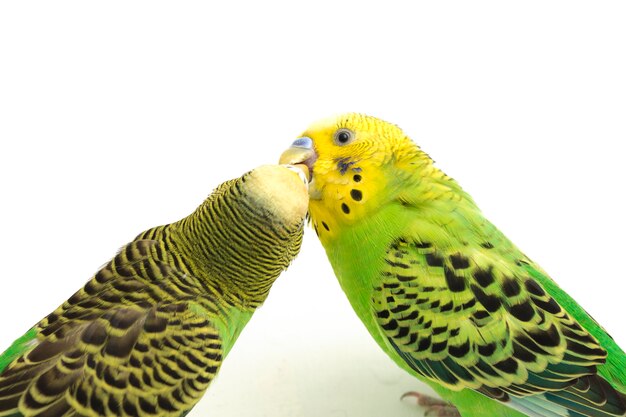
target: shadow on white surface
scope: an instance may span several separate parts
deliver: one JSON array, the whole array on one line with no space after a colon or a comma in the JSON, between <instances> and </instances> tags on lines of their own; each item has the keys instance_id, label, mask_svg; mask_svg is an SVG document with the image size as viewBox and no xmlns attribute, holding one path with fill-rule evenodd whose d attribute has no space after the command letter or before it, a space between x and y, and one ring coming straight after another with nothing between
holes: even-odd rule
<instances>
[{"instance_id":1,"label":"shadow on white surface","mask_svg":"<svg viewBox=\"0 0 626 417\"><path fill-rule=\"evenodd\" d=\"M308 364L303 363L304 357L295 355L291 358L267 357L268 363L256 367L255 372L247 375L234 369L240 367L225 365L215 384L193 412L197 416L215 413L221 416L289 416L297 417L330 416L397 417L408 416L419 417L424 410L399 397L408 390L431 391L420 383L398 369L387 360L381 361L373 355L358 354L330 347L326 352L308 352L317 359ZM321 363L316 360L324 354L331 359ZM362 361L370 361L364 367Z\"/></svg>"}]
</instances>

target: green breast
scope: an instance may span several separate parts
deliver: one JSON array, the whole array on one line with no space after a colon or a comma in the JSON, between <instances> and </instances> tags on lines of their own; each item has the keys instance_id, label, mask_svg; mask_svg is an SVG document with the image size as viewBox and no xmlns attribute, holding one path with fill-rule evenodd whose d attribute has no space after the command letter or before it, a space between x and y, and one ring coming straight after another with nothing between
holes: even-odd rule
<instances>
[{"instance_id":1,"label":"green breast","mask_svg":"<svg viewBox=\"0 0 626 417\"><path fill-rule=\"evenodd\" d=\"M201 316L206 317L217 327L222 340L223 358L225 358L235 343L241 332L253 315L254 310L243 310L238 307L221 305L217 307L219 311L210 311L198 303L192 305L192 310L197 314Z\"/></svg>"},{"instance_id":2,"label":"green breast","mask_svg":"<svg viewBox=\"0 0 626 417\"><path fill-rule=\"evenodd\" d=\"M392 241L401 235L401 224L406 214L398 207L392 206L385 210L381 210L367 219L344 227L334 237L325 242L325 249L330 262L341 286L353 308L376 341L382 346L386 346L387 342L380 333L372 313L371 298L375 287L379 285L380 275L384 262L386 251Z\"/></svg>"}]
</instances>

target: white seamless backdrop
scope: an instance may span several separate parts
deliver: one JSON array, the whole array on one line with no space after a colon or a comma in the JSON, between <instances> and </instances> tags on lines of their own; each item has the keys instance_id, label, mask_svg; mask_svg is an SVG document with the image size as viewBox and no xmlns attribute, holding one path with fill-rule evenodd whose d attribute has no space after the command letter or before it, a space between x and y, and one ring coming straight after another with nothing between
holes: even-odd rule
<instances>
[{"instance_id":1,"label":"white seamless backdrop","mask_svg":"<svg viewBox=\"0 0 626 417\"><path fill-rule=\"evenodd\" d=\"M0 320L0 351L80 287L121 246L148 227L176 220L193 210L217 184L264 163L272 163L311 121L339 112L354 111L376 115L400 125L448 173L468 189L488 217L604 325L622 346L626 346L624 291L626 246L624 143L626 139L626 7L623 2L390 2L173 2L16 2L0 3ZM311 229L307 229L302 254L277 282L268 299L244 331L210 390L190 416L396 417L420 415L413 405L398 400L403 391L425 388L400 370L377 348L351 310Z\"/></svg>"}]
</instances>

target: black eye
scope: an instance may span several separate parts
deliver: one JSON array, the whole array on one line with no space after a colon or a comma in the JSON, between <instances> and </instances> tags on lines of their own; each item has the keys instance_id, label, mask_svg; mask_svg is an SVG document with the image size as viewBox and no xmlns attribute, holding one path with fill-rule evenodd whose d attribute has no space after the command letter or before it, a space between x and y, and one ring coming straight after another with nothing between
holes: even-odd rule
<instances>
[{"instance_id":1,"label":"black eye","mask_svg":"<svg viewBox=\"0 0 626 417\"><path fill-rule=\"evenodd\" d=\"M348 129L343 128L336 131L335 136L335 142L339 145L345 145L351 142L354 138L354 133Z\"/></svg>"}]
</instances>

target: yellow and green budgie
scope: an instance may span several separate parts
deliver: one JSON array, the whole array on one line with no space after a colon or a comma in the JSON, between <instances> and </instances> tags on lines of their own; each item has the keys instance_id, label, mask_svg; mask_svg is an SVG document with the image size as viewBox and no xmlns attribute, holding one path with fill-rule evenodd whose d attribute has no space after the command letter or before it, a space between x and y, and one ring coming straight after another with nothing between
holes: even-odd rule
<instances>
[{"instance_id":1,"label":"yellow and green budgie","mask_svg":"<svg viewBox=\"0 0 626 417\"><path fill-rule=\"evenodd\" d=\"M535 263L527 257L482 215L474 201L456 182L434 166L432 160L396 126L366 115L348 114L315 123L281 156L281 163L306 164L311 172L309 213L312 222L337 277L355 311L377 343L398 365L432 387L441 397L457 407L434 410L443 415L514 417L525 415L535 417L626 416L626 355L603 328Z\"/></svg>"},{"instance_id":2,"label":"yellow and green budgie","mask_svg":"<svg viewBox=\"0 0 626 417\"><path fill-rule=\"evenodd\" d=\"M217 373L221 364L256 308L264 302L274 281L296 256L300 248L308 200L305 174L297 168L266 164L221 185L190 215L176 222L146 230L125 246L76 293L12 344L0 357L0 416L84 417L107 416L185 416L199 400ZM62 272L50 272L58 278Z\"/></svg>"}]
</instances>

